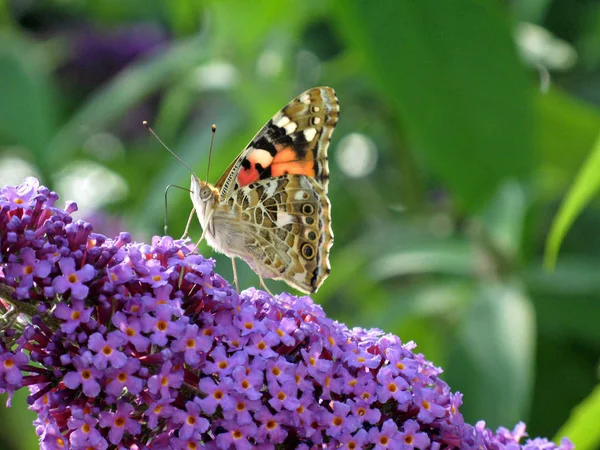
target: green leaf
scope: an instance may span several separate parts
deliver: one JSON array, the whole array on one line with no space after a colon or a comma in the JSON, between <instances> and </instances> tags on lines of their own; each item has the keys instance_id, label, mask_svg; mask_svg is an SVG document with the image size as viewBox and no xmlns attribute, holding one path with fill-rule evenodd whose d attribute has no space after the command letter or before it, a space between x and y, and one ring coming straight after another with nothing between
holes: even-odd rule
<instances>
[{"instance_id":1,"label":"green leaf","mask_svg":"<svg viewBox=\"0 0 600 450\"><path fill-rule=\"evenodd\" d=\"M180 35L190 34L199 27L199 23L202 16L202 6L200 3L193 0L181 0L174 2L165 2L164 7L173 30L174 30Z\"/></svg>"},{"instance_id":2,"label":"green leaf","mask_svg":"<svg viewBox=\"0 0 600 450\"><path fill-rule=\"evenodd\" d=\"M466 313L458 329L458 345L449 361L447 373L448 383L464 394L466 401L461 409L467 421L473 422L484 418L492 429L499 425L515 423L527 416L530 403L533 384L533 361L536 329L533 309L527 297L517 288L505 285L482 286L480 296Z\"/></svg>"},{"instance_id":3,"label":"green leaf","mask_svg":"<svg viewBox=\"0 0 600 450\"><path fill-rule=\"evenodd\" d=\"M384 96L394 108L411 138L416 151L421 152L434 172L446 183L463 205L473 211L495 192L502 180L528 176L532 167L533 127L532 100L526 73L517 57L508 20L496 9L495 3L472 0L459 0L450 2L395 0L377 2L376 8L366 0L338 3L340 30L350 45L362 58L362 66L370 70Z\"/></svg>"},{"instance_id":4,"label":"green leaf","mask_svg":"<svg viewBox=\"0 0 600 450\"><path fill-rule=\"evenodd\" d=\"M47 149L47 153L52 156L52 160L61 165L72 157L86 137L120 119L128 110L160 88L174 77L190 71L207 58L208 52L204 44L205 36L199 35L189 39L180 41L166 51L144 58L125 69L106 86L97 92L63 127L54 138Z\"/></svg>"},{"instance_id":5,"label":"green leaf","mask_svg":"<svg viewBox=\"0 0 600 450\"><path fill-rule=\"evenodd\" d=\"M600 126L600 113L595 107L561 91L554 89L545 94L537 94L536 99L536 106L539 125L539 156L541 183L543 190L539 193L545 198L553 201L557 196L562 196L570 181L579 168L583 159L589 154L589 149L594 145Z\"/></svg>"},{"instance_id":6,"label":"green leaf","mask_svg":"<svg viewBox=\"0 0 600 450\"><path fill-rule=\"evenodd\" d=\"M37 156L42 156L44 150L53 130L54 122L53 118L57 114L52 112L51 99L51 86L46 73L40 69L31 56L33 47L20 39L9 37L2 37L0 41L0 71L2 78L0 85L0 135L6 143L23 146Z\"/></svg>"},{"instance_id":7,"label":"green leaf","mask_svg":"<svg viewBox=\"0 0 600 450\"><path fill-rule=\"evenodd\" d=\"M526 197L521 185L513 181L504 184L498 192L488 204L483 213L482 218L486 237L490 240L494 250L500 252L502 256L512 262L521 247L522 235L526 210Z\"/></svg>"},{"instance_id":8,"label":"green leaf","mask_svg":"<svg viewBox=\"0 0 600 450\"><path fill-rule=\"evenodd\" d=\"M544 264L547 269L551 269L555 266L560 246L569 229L577 217L597 192L600 187L600 148L600 136L599 136L590 155L579 172L573 184L567 193L553 221L546 243L544 259Z\"/></svg>"},{"instance_id":9,"label":"green leaf","mask_svg":"<svg viewBox=\"0 0 600 450\"><path fill-rule=\"evenodd\" d=\"M30 394L27 389L21 389L16 392L12 398L10 408L6 406L6 394L0 395L0 442L8 446L7 450L14 449L39 449L39 443L34 427L30 426L37 417L36 413L28 409L27 398Z\"/></svg>"},{"instance_id":10,"label":"green leaf","mask_svg":"<svg viewBox=\"0 0 600 450\"><path fill-rule=\"evenodd\" d=\"M524 21L538 23L543 20L545 14L550 5L550 0L529 0L528 1L518 2L514 2L509 5L513 9L513 14L517 17L519 21Z\"/></svg>"},{"instance_id":11,"label":"green leaf","mask_svg":"<svg viewBox=\"0 0 600 450\"><path fill-rule=\"evenodd\" d=\"M600 316L600 303L597 296L600 291L600 280L598 276L600 272L600 260L571 255L561 259L561 264L552 272L545 271L542 266L529 266L523 273L523 279L526 284L534 305L540 329L540 333L545 332L556 339L562 339L569 343L576 339L580 346L585 340L594 349L600 341L600 328L597 321Z\"/></svg>"},{"instance_id":12,"label":"green leaf","mask_svg":"<svg viewBox=\"0 0 600 450\"><path fill-rule=\"evenodd\" d=\"M420 249L409 249L405 251L387 254L375 260L370 269L373 278L382 280L395 277L417 274L436 273L463 276L470 276L473 272L475 264L475 249L467 244L456 242L448 242L435 245L425 245Z\"/></svg>"},{"instance_id":13,"label":"green leaf","mask_svg":"<svg viewBox=\"0 0 600 450\"><path fill-rule=\"evenodd\" d=\"M566 435L575 445L578 450L592 450L597 449L600 445L600 428L598 425L598 417L600 417L600 385L594 389L592 393L575 408L570 418L558 432L555 439L557 441Z\"/></svg>"}]
</instances>

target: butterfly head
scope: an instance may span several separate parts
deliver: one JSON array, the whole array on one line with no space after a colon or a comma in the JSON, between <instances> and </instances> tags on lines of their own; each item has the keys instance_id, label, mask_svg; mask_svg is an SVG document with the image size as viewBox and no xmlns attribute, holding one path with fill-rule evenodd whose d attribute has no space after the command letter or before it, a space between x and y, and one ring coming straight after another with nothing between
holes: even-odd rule
<instances>
[{"instance_id":1,"label":"butterfly head","mask_svg":"<svg viewBox=\"0 0 600 450\"><path fill-rule=\"evenodd\" d=\"M191 177L191 182L190 193L191 199L198 213L204 216L209 211L213 209L218 197L218 193L217 189L207 182L201 180L196 176L192 174Z\"/></svg>"}]
</instances>

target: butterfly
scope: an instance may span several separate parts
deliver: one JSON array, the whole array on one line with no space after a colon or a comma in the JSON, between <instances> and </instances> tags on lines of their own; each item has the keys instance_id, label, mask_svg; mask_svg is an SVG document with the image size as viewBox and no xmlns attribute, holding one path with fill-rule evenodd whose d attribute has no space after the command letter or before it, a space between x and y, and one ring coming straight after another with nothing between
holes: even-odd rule
<instances>
[{"instance_id":1,"label":"butterfly","mask_svg":"<svg viewBox=\"0 0 600 450\"><path fill-rule=\"evenodd\" d=\"M239 290L235 258L240 257L258 274L262 287L269 291L262 278L281 279L303 293L315 293L330 273L329 253L333 244L330 205L327 195L329 174L327 149L339 115L339 104L334 90L328 87L315 87L299 95L271 118L230 165L214 186L192 174L190 196L194 207L190 219L195 211L203 231L202 236L213 249L231 258L236 286Z\"/></svg>"}]
</instances>

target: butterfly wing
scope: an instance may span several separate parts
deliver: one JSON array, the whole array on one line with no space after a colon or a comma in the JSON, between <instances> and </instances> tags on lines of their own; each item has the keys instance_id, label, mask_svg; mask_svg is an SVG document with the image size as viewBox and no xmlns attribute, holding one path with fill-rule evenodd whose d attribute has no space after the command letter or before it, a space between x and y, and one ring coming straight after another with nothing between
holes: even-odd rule
<instances>
[{"instance_id":1,"label":"butterfly wing","mask_svg":"<svg viewBox=\"0 0 600 450\"><path fill-rule=\"evenodd\" d=\"M274 116L257 134L225 172L216 184L216 188L220 191L220 201L224 202L238 189L257 181L288 174L299 174L315 178L323 187L326 193L329 174L327 159L327 150L331 136L338 120L339 106L334 90L328 87L316 87L299 95Z\"/></svg>"},{"instance_id":2,"label":"butterfly wing","mask_svg":"<svg viewBox=\"0 0 600 450\"><path fill-rule=\"evenodd\" d=\"M329 174L327 152L328 145L339 115L339 107L333 88L319 87L308 90L290 102L264 126L216 184L219 194L219 203L224 210L215 212L216 229L229 233L243 233L243 248L232 250L246 261L265 278L282 279L301 291L311 293L316 291L330 272L329 252L333 242L330 208L327 192ZM231 212L237 209L241 220L239 227L231 221Z\"/></svg>"}]
</instances>

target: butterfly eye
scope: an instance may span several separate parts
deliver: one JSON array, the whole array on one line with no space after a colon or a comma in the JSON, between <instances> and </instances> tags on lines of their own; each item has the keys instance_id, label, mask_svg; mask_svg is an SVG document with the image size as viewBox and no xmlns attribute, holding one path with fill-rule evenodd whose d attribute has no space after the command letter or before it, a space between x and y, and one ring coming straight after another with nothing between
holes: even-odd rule
<instances>
[{"instance_id":1,"label":"butterfly eye","mask_svg":"<svg viewBox=\"0 0 600 450\"><path fill-rule=\"evenodd\" d=\"M203 185L200 191L200 199L204 201L208 200L212 195L212 192L209 186L207 185Z\"/></svg>"}]
</instances>

